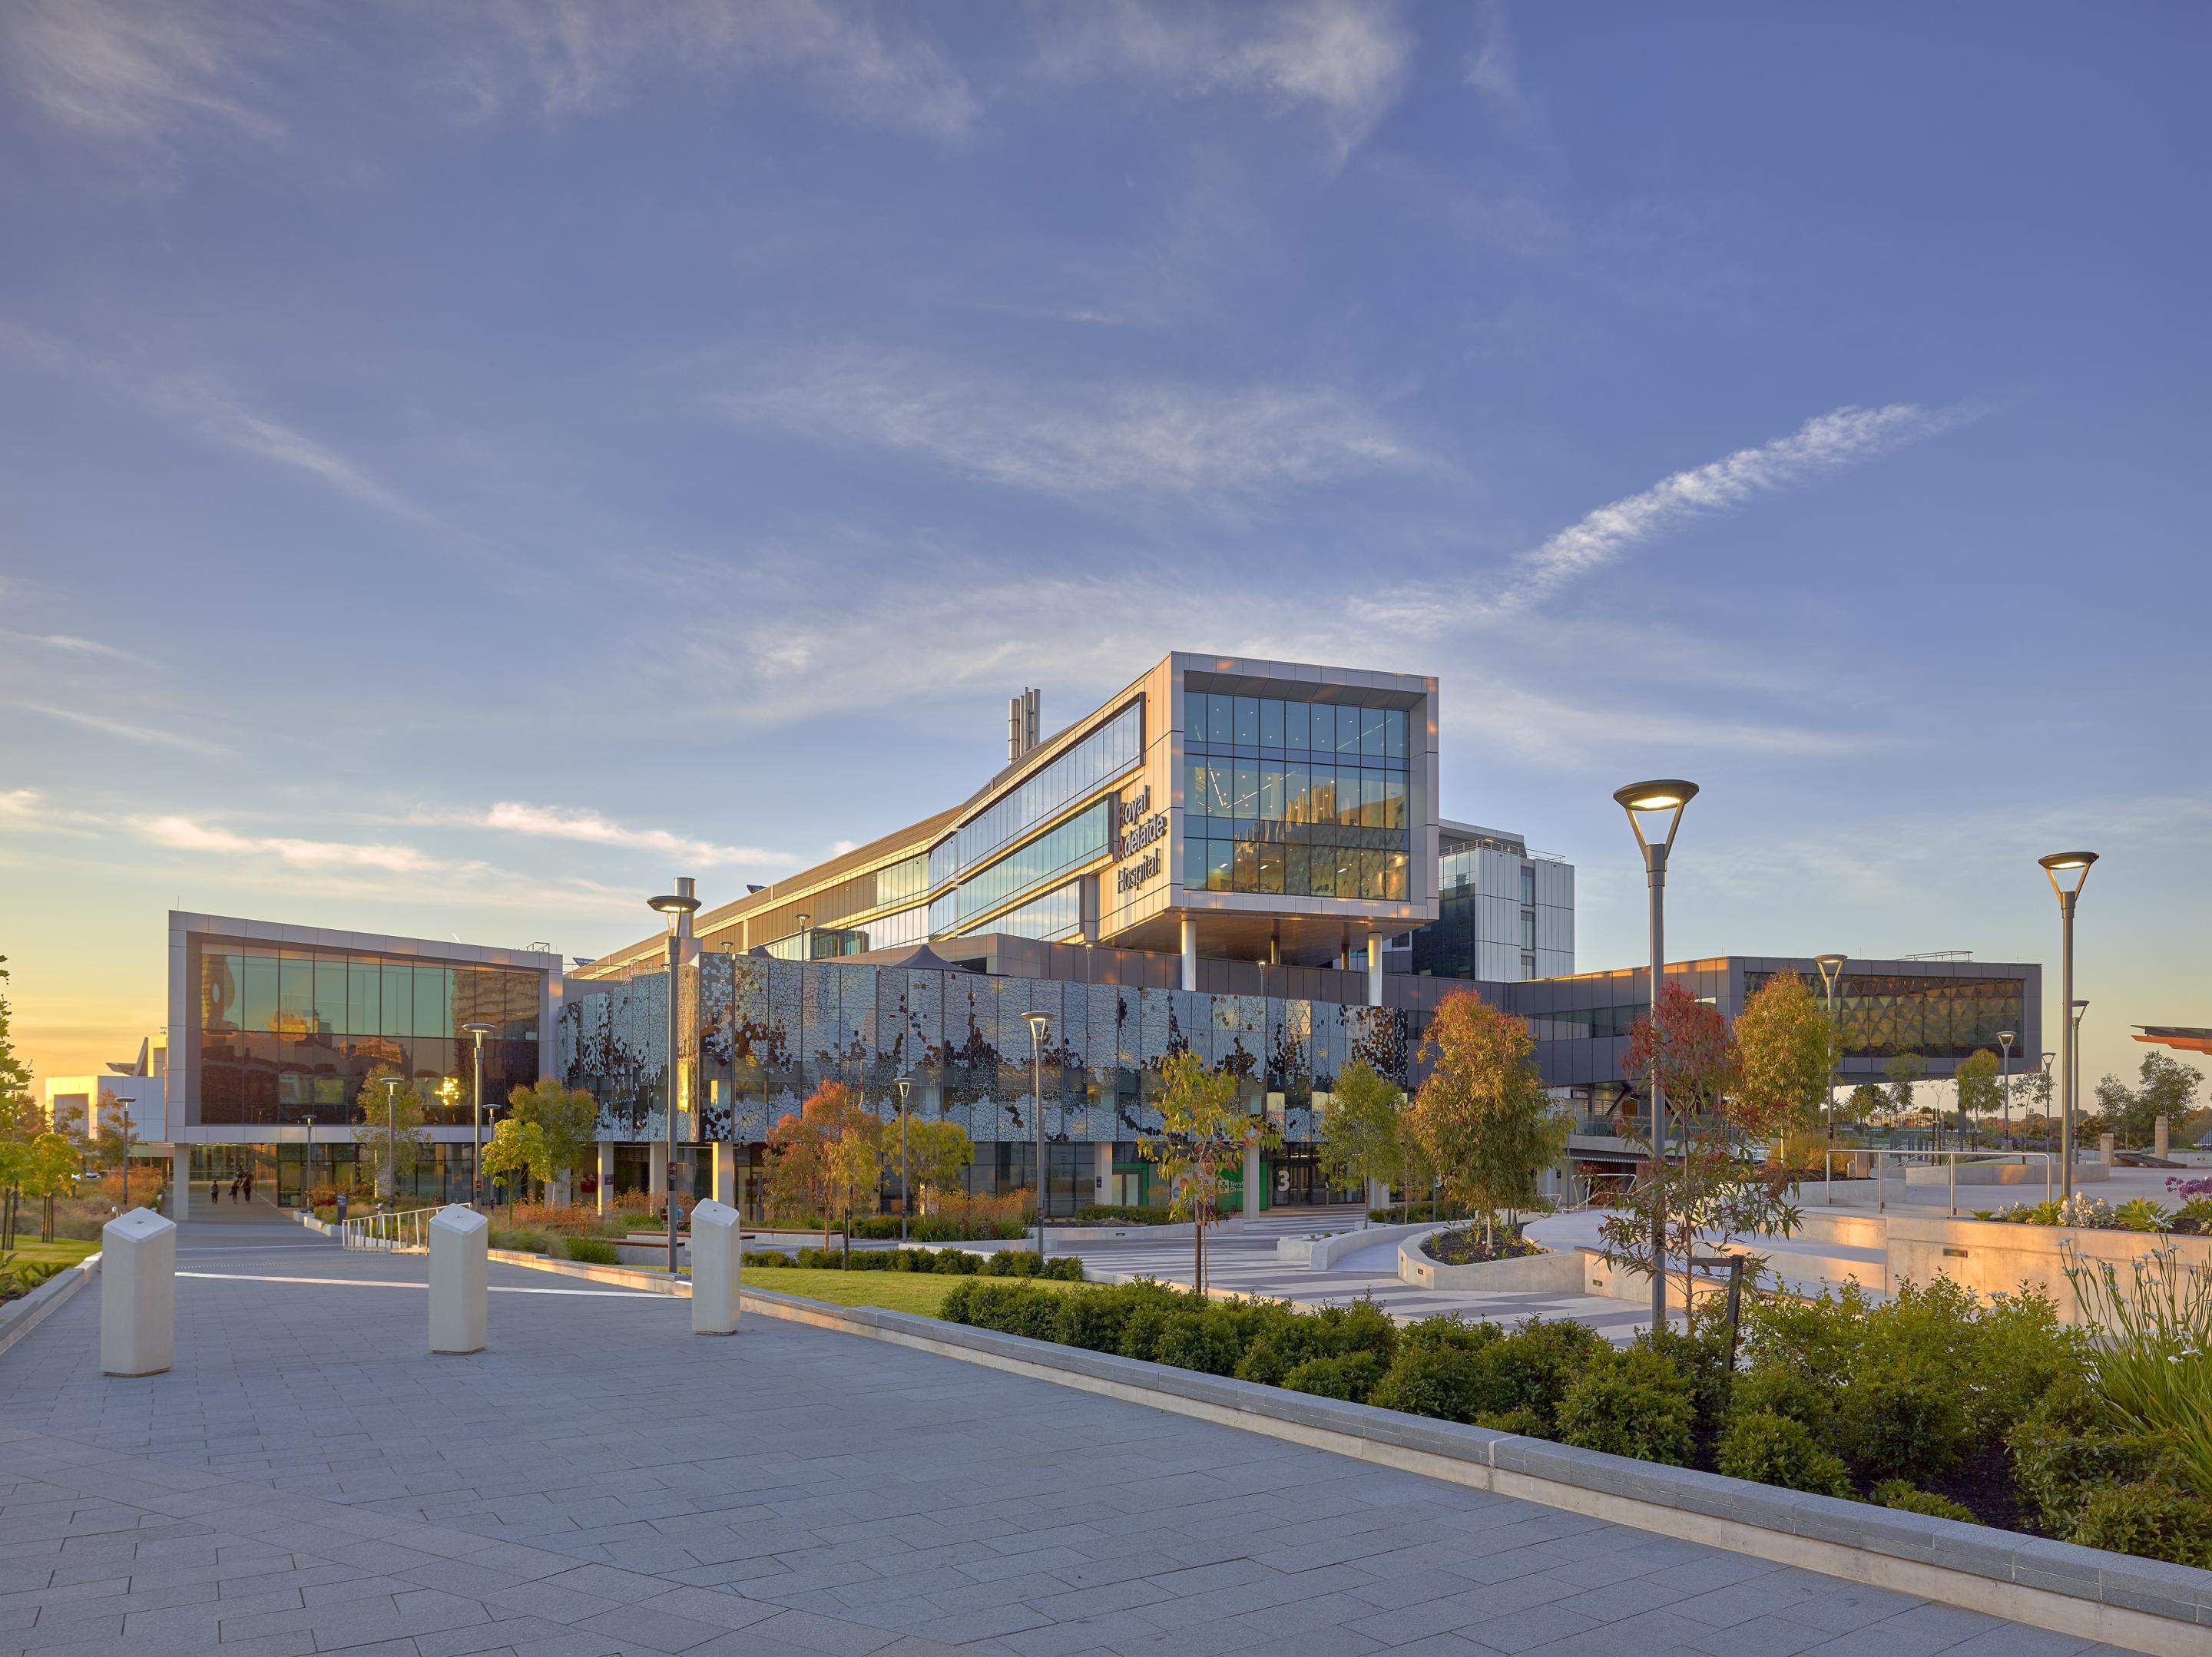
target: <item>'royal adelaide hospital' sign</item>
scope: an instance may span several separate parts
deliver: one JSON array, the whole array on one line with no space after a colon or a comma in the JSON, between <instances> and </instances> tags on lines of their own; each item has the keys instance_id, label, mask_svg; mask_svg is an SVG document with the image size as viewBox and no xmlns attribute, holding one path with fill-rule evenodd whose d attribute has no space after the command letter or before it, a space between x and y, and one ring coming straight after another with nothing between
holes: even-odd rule
<instances>
[{"instance_id":1,"label":"'royal adelaide hospital' sign","mask_svg":"<svg viewBox=\"0 0 2212 1657\"><path fill-rule=\"evenodd\" d=\"M1115 801L1110 847L1114 859L1123 865L1115 870L1116 892L1126 895L1162 872L1164 848L1155 844L1167 835L1166 815L1151 810L1150 788L1148 784L1129 799ZM1133 863L1125 861L1148 845L1152 849Z\"/></svg>"}]
</instances>

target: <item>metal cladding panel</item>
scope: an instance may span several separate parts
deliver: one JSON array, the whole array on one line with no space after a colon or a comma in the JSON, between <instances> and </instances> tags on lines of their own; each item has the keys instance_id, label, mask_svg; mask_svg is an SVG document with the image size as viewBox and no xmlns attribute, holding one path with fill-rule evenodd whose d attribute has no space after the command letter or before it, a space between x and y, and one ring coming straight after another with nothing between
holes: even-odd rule
<instances>
[{"instance_id":1,"label":"metal cladding panel","mask_svg":"<svg viewBox=\"0 0 2212 1657\"><path fill-rule=\"evenodd\" d=\"M917 1072L939 1071L944 1063L945 983L951 975L938 972L903 972L908 1067ZM944 1102L940 1089L937 1101L938 1114L943 1114Z\"/></svg>"},{"instance_id":2,"label":"metal cladding panel","mask_svg":"<svg viewBox=\"0 0 2212 1657\"><path fill-rule=\"evenodd\" d=\"M1264 1083L1264 1065L1267 1053L1265 998L1257 996L1218 995L1213 997L1214 1067L1258 1083Z\"/></svg>"},{"instance_id":3,"label":"metal cladding panel","mask_svg":"<svg viewBox=\"0 0 2212 1657\"><path fill-rule=\"evenodd\" d=\"M1088 1103L1085 1137L1094 1142L1111 1141L1120 1137L1114 1108L1119 1079L1120 988L1109 985L1088 985L1082 988L1085 1006L1085 1040L1083 1055Z\"/></svg>"},{"instance_id":4,"label":"metal cladding panel","mask_svg":"<svg viewBox=\"0 0 2212 1657\"><path fill-rule=\"evenodd\" d=\"M1163 1060L1181 1043L1181 1031L1176 1018L1176 990L1145 988L1137 992L1138 1014L1137 1066L1157 1072Z\"/></svg>"}]
</instances>

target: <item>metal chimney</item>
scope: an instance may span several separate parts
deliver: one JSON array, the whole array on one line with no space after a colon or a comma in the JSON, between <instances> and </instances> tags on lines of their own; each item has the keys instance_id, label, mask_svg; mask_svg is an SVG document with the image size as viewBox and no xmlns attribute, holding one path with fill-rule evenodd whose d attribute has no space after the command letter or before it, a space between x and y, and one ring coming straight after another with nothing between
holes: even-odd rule
<instances>
[{"instance_id":1,"label":"metal chimney","mask_svg":"<svg viewBox=\"0 0 2212 1657\"><path fill-rule=\"evenodd\" d=\"M1008 707L1008 726L1009 762L1017 762L1038 746L1041 737L1041 691L1035 688L1026 688L1018 695L1010 699Z\"/></svg>"}]
</instances>

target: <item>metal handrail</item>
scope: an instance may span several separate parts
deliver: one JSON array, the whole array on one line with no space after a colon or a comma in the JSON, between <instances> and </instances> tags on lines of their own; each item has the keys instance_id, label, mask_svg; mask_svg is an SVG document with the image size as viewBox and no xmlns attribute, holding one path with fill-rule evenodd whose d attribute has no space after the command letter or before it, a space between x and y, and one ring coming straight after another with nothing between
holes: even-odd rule
<instances>
[{"instance_id":1,"label":"metal handrail","mask_svg":"<svg viewBox=\"0 0 2212 1657\"><path fill-rule=\"evenodd\" d=\"M343 1249L383 1252L403 1252L428 1249L427 1225L435 1209L422 1208L407 1211L380 1212L349 1217L337 1224Z\"/></svg>"},{"instance_id":2,"label":"metal handrail","mask_svg":"<svg viewBox=\"0 0 2212 1657\"><path fill-rule=\"evenodd\" d=\"M2040 1156L2045 1166L2045 1203L2052 1200L2056 1154L2046 1150L2022 1150L1993 1155L1986 1150L1899 1150L1869 1148L1847 1153L1852 1155L1867 1155L1875 1159L1874 1173L1877 1198L1877 1212L1886 1211L1886 1191L1880 1159L1890 1157L1943 1158L1948 1167L1948 1214L1956 1217L1957 1164L1960 1158L2002 1161L2011 1156Z\"/></svg>"}]
</instances>

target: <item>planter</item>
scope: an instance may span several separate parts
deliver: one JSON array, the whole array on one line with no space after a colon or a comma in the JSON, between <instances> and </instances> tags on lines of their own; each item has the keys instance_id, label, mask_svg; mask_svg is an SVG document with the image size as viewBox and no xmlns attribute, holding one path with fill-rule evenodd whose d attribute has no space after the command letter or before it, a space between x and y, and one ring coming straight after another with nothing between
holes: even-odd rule
<instances>
[{"instance_id":1,"label":"planter","mask_svg":"<svg viewBox=\"0 0 2212 1657\"><path fill-rule=\"evenodd\" d=\"M1316 1271L1334 1270L1336 1262L1348 1255L1426 1234L1436 1229L1432 1222L1411 1224L1369 1226L1364 1229L1302 1237L1279 1237L1276 1243L1277 1260Z\"/></svg>"},{"instance_id":2,"label":"planter","mask_svg":"<svg viewBox=\"0 0 2212 1657\"><path fill-rule=\"evenodd\" d=\"M1578 1294L1584 1291L1584 1271L1580 1255L1573 1253L1549 1253L1492 1261L1452 1266L1430 1259L1422 1250L1421 1242L1441 1228L1431 1226L1401 1241L1398 1252L1398 1277L1403 1282L1425 1288L1478 1292Z\"/></svg>"}]
</instances>

